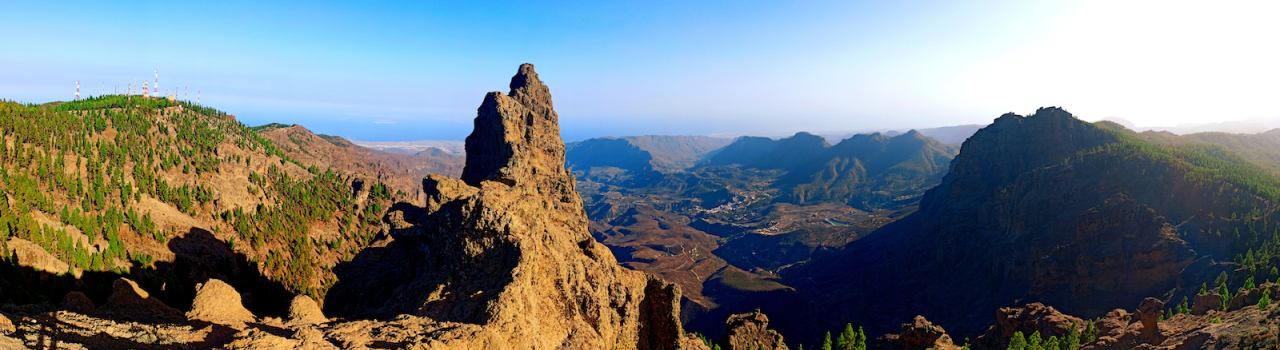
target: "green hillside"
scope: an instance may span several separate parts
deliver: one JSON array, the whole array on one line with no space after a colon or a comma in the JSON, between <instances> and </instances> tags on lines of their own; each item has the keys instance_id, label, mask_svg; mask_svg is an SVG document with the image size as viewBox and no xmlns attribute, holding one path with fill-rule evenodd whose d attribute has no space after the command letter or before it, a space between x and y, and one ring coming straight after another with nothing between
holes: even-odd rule
<instances>
[{"instance_id":1,"label":"green hillside","mask_svg":"<svg viewBox=\"0 0 1280 350\"><path fill-rule=\"evenodd\" d=\"M10 269L22 264L8 247L28 240L69 266L67 271L42 271L68 279L104 275L127 275L152 286L194 283L199 276L174 276L174 271L201 272L182 263L175 241L209 233L255 271L223 270L227 274L259 274L292 292L320 297L335 280L328 268L351 257L372 240L392 196L381 183L364 184L370 198L364 201L353 193L353 176L328 169L320 169L294 161L253 130L214 109L160 99L105 95L79 101L38 105L0 101L0 176L0 193L0 236ZM66 294L58 285L25 285L14 279L0 286L0 300L35 299ZM182 299L180 295L161 292L161 298ZM191 288L166 288L180 292Z\"/></svg>"}]
</instances>

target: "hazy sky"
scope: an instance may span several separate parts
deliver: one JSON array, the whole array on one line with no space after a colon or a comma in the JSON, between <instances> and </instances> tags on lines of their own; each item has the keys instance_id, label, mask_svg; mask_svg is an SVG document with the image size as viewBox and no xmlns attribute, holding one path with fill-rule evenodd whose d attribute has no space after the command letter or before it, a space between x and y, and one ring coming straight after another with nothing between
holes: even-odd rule
<instances>
[{"instance_id":1,"label":"hazy sky","mask_svg":"<svg viewBox=\"0 0 1280 350\"><path fill-rule=\"evenodd\" d=\"M439 2L269 5L258 2L106 2L64 3L5 1L0 7L0 98L25 102L72 100L77 79L86 95L153 78L159 69L161 90L188 87L193 101L198 88L206 105L228 111L247 124L298 123L318 132L371 141L462 140L486 91L504 91L519 63L532 62L553 93L566 141L608 135L756 133L888 129L986 123L1005 112L1029 113L1042 106L1062 106L1087 121L1119 116L1142 126L1280 117L1274 105L1280 91L1280 2L1136 2L1111 0L1074 2L994 1L763 1Z\"/></svg>"}]
</instances>

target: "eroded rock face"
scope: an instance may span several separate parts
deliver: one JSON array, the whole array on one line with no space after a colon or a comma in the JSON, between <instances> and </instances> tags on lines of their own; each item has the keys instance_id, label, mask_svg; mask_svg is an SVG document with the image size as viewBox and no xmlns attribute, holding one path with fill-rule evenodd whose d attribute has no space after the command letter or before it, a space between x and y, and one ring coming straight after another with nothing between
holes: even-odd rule
<instances>
[{"instance_id":1,"label":"eroded rock face","mask_svg":"<svg viewBox=\"0 0 1280 350\"><path fill-rule=\"evenodd\" d=\"M425 208L399 203L387 215L392 240L383 248L368 250L347 266L338 268L339 280L326 298L326 309L333 315L351 317L391 317L398 314L411 314L439 321L481 325L481 331L455 335L441 346L466 343L469 348L535 349L572 348L595 349L676 349L681 336L678 316L679 287L619 266L609 250L589 236L586 216L572 175L564 169L564 148L548 88L539 80L531 65L525 64L512 79L510 93L490 92L478 110L473 133L466 139L467 161L461 180L429 175L423 182L427 199Z\"/></svg>"},{"instance_id":2,"label":"eroded rock face","mask_svg":"<svg viewBox=\"0 0 1280 350\"><path fill-rule=\"evenodd\" d=\"M240 294L232 287L219 279L209 279L208 281L196 286L196 295L193 301L191 310L186 313L186 317L193 320L199 320L226 325L240 329L244 328L246 323L255 322L255 316L243 306Z\"/></svg>"},{"instance_id":3,"label":"eroded rock face","mask_svg":"<svg viewBox=\"0 0 1280 350\"><path fill-rule=\"evenodd\" d=\"M116 317L121 317L135 321L149 323L157 323L166 322L170 323L184 321L183 313L166 305L158 299L151 298L149 293L138 286L136 282L125 278L120 278L113 283L113 293L99 311L109 313Z\"/></svg>"},{"instance_id":4,"label":"eroded rock face","mask_svg":"<svg viewBox=\"0 0 1280 350\"><path fill-rule=\"evenodd\" d=\"M750 313L731 315L726 322L726 333L719 343L722 349L727 350L759 349L768 350L778 349L783 350L788 349L783 341L783 337L777 332L768 328L769 318L758 310Z\"/></svg>"}]
</instances>

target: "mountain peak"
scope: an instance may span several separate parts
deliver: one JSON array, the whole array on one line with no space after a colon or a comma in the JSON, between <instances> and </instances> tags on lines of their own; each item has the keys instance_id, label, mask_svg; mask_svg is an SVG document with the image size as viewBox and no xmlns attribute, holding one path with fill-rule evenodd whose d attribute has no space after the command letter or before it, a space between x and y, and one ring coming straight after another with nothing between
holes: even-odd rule
<instances>
[{"instance_id":1,"label":"mountain peak","mask_svg":"<svg viewBox=\"0 0 1280 350\"><path fill-rule=\"evenodd\" d=\"M553 182L560 185L550 187L563 189L566 196L577 196L573 191L573 178L564 168L564 144L561 138L557 115L553 108L549 90L539 79L531 63L520 66L510 85L512 91L505 95L497 91L488 93L477 111L472 134L467 137L465 148L468 155L461 179L473 186L479 186L482 181L496 181L511 185L523 182Z\"/></svg>"},{"instance_id":2,"label":"mountain peak","mask_svg":"<svg viewBox=\"0 0 1280 350\"><path fill-rule=\"evenodd\" d=\"M523 88L535 88L543 85L534 69L534 65L529 63L523 63L518 69L517 75L513 76L509 85L510 90L509 95L516 95L517 91Z\"/></svg>"}]
</instances>

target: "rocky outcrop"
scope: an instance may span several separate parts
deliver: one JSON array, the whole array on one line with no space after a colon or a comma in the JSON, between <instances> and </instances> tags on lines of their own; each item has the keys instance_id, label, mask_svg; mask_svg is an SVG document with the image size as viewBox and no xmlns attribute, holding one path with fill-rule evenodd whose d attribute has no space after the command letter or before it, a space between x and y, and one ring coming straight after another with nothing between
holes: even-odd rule
<instances>
[{"instance_id":1,"label":"rocky outcrop","mask_svg":"<svg viewBox=\"0 0 1280 350\"><path fill-rule=\"evenodd\" d=\"M897 333L886 334L875 339L868 344L871 349L884 350L957 350L962 348L954 344L950 337L942 327L934 324L922 316L916 315L912 321L901 325Z\"/></svg>"},{"instance_id":2,"label":"rocky outcrop","mask_svg":"<svg viewBox=\"0 0 1280 350\"><path fill-rule=\"evenodd\" d=\"M1142 325L1141 335L1145 337L1153 337L1159 335L1158 323L1163 313L1164 303L1158 299L1149 297L1143 300L1139 306L1136 315Z\"/></svg>"},{"instance_id":3,"label":"rocky outcrop","mask_svg":"<svg viewBox=\"0 0 1280 350\"><path fill-rule=\"evenodd\" d=\"M1270 296L1274 301L1277 297L1277 293L1280 293L1280 287L1274 283L1266 283L1258 287L1240 291L1233 296L1227 310L1236 310L1256 305L1262 297L1264 290L1270 290Z\"/></svg>"},{"instance_id":4,"label":"rocky outcrop","mask_svg":"<svg viewBox=\"0 0 1280 350\"><path fill-rule=\"evenodd\" d=\"M757 349L764 350L785 350L789 348L784 344L782 334L768 328L769 318L758 310L750 313L731 315L726 322L725 329L726 333L719 342L721 349L728 350L753 350Z\"/></svg>"},{"instance_id":5,"label":"rocky outcrop","mask_svg":"<svg viewBox=\"0 0 1280 350\"><path fill-rule=\"evenodd\" d=\"M63 299L60 308L64 310L84 314L89 314L95 312L96 307L90 299L82 292L74 291L68 293Z\"/></svg>"},{"instance_id":6,"label":"rocky outcrop","mask_svg":"<svg viewBox=\"0 0 1280 350\"><path fill-rule=\"evenodd\" d=\"M913 318L912 322L904 324L900 327L900 332L895 335L891 335L886 338L894 350L959 350L960 346L955 345L942 327L934 324L929 321L924 317L918 315Z\"/></svg>"},{"instance_id":7,"label":"rocky outcrop","mask_svg":"<svg viewBox=\"0 0 1280 350\"><path fill-rule=\"evenodd\" d=\"M1086 322L1078 318L1064 314L1052 307L1037 303L1032 303L1022 307L1008 307L997 310L996 323L991 326L981 335L974 340L974 346L983 349L1005 349L1008 345L1008 341L1015 333L1020 332L1025 336L1039 332L1043 338L1053 337L1064 338L1074 326L1078 333L1086 328Z\"/></svg>"},{"instance_id":8,"label":"rocky outcrop","mask_svg":"<svg viewBox=\"0 0 1280 350\"><path fill-rule=\"evenodd\" d=\"M290 324L300 324L313 325L327 322L328 320L323 314L320 308L315 301L306 295L298 295L291 301L288 318Z\"/></svg>"},{"instance_id":9,"label":"rocky outcrop","mask_svg":"<svg viewBox=\"0 0 1280 350\"><path fill-rule=\"evenodd\" d=\"M677 347L681 337L678 317L680 289L658 279L620 267L609 250L590 236L581 200L575 190L574 176L564 169L564 147L549 90L539 79L532 65L525 64L512 79L509 93L490 92L478 110L473 133L466 138L466 165L459 180L433 175L422 180L427 199L424 207L399 203L387 214L391 237L384 247L368 249L349 264L336 269L340 279L327 296L325 306L331 315L347 317L388 317L407 313L438 321L477 325L481 328L442 335L440 346L497 349L671 349Z\"/></svg>"},{"instance_id":10,"label":"rocky outcrop","mask_svg":"<svg viewBox=\"0 0 1280 350\"><path fill-rule=\"evenodd\" d=\"M125 278L119 278L113 284L113 292L99 311L108 313L113 316L144 323L179 322L185 320L181 312L164 304L159 300L151 297L149 293L138 286L136 282Z\"/></svg>"},{"instance_id":11,"label":"rocky outcrop","mask_svg":"<svg viewBox=\"0 0 1280 350\"><path fill-rule=\"evenodd\" d=\"M193 320L198 320L230 326L239 329L245 328L245 324L256 321L255 316L243 306L240 294L232 287L219 279L210 279L205 282L196 286L196 295L193 301L191 310L185 314L187 318Z\"/></svg>"}]
</instances>

